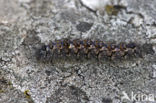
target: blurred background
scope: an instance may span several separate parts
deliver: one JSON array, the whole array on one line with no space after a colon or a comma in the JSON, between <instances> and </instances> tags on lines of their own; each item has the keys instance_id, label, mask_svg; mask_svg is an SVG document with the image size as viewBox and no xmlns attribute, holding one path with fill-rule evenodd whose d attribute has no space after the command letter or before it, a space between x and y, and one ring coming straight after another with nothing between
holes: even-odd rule
<instances>
[{"instance_id":1,"label":"blurred background","mask_svg":"<svg viewBox=\"0 0 156 103\"><path fill-rule=\"evenodd\" d=\"M154 52L156 49L156 45L155 47L156 39L156 0L0 0L0 103L121 103L144 102L146 101L155 103L155 99L149 99L150 96L156 95L155 89L156 85L155 77L156 71L156 55L146 55L142 58L137 58L133 60L122 61L118 60L113 62L107 61L98 62L89 60L84 62L63 62L59 61L55 64L49 63L41 63L37 61L34 54L37 48L44 44L47 44L55 39L68 38L76 39L77 38L82 39L89 38L93 40L98 39L103 41L128 42L132 41L140 44L149 43L153 45ZM137 94L144 95L148 98L144 99L139 98L135 100L125 98L121 98L125 95L131 96L132 93Z\"/></svg>"}]
</instances>

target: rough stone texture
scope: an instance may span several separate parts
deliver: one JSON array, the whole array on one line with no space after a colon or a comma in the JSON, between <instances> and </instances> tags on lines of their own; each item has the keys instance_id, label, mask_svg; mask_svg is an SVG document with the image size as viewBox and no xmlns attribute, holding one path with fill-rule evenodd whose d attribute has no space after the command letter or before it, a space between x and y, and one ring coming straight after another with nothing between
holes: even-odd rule
<instances>
[{"instance_id":1,"label":"rough stone texture","mask_svg":"<svg viewBox=\"0 0 156 103\"><path fill-rule=\"evenodd\" d=\"M107 15L106 10L94 12L89 10L81 4L79 0L0 0L0 103L67 103L122 103L123 92L127 93L130 97L131 93L154 94L156 97L156 54L151 55L147 55L142 58L124 61L115 61L111 62L107 61L101 63L89 60L81 63L73 62L56 63L56 64L47 63L47 64L38 62L35 57L35 50L43 43L47 43L52 40L69 37L72 38L85 38L98 39L106 41L114 41L118 42L127 41L125 42L133 41L141 44L148 43L153 43L153 48L156 52L156 45L155 47L156 39L156 0L119 0L117 3L112 0L112 4L125 6L125 9L120 9L117 15ZM127 103L134 102L127 100L123 100ZM29 93L26 93L27 89ZM98 12L103 12L102 14Z\"/></svg>"}]
</instances>

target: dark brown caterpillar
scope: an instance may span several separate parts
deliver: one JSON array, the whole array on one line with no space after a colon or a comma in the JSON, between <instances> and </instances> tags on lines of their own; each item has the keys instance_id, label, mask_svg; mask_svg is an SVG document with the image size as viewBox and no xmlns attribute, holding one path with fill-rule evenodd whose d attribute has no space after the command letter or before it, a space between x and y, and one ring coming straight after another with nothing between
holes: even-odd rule
<instances>
[{"instance_id":1,"label":"dark brown caterpillar","mask_svg":"<svg viewBox=\"0 0 156 103\"><path fill-rule=\"evenodd\" d=\"M113 43L105 42L98 40L93 41L89 39L79 40L81 39L68 40L70 39L63 39L61 40L57 40L53 42L51 42L47 45L43 45L37 52L37 58L38 60L49 61L53 61L54 59L68 57L74 57L77 59L84 58L88 59L92 58L96 58L98 60L106 59L110 60L121 59L125 59L135 57L141 57L146 54L153 54L154 52L151 44L148 44L140 45L133 42L127 43L123 42L118 44Z\"/></svg>"}]
</instances>

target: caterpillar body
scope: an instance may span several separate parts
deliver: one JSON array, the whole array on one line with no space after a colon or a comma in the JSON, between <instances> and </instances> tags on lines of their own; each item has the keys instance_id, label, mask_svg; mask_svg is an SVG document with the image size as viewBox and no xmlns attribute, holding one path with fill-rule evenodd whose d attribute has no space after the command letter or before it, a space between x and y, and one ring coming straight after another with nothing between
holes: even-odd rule
<instances>
[{"instance_id":1,"label":"caterpillar body","mask_svg":"<svg viewBox=\"0 0 156 103\"><path fill-rule=\"evenodd\" d=\"M148 54L153 54L154 52L152 48L152 44L144 44L142 45L132 42L127 43L123 42L117 44L109 42L104 42L100 40L96 40L86 39L82 40L78 39L69 40L71 39L63 39L59 40L56 40L52 42L52 41L47 45L43 44L41 48L37 50L36 55L37 53L37 60L48 61L52 61L55 59L60 58L73 57L77 59L78 60L82 58L91 59L91 58L95 58L98 60L104 60L102 59L108 60L125 59L137 57L143 57L143 55Z\"/></svg>"}]
</instances>

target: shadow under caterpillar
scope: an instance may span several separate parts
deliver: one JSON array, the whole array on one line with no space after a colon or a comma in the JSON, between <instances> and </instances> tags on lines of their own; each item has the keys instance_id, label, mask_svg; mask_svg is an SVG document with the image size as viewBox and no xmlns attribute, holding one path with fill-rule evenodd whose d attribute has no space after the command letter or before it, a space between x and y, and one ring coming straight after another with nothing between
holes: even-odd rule
<instances>
[{"instance_id":1,"label":"shadow under caterpillar","mask_svg":"<svg viewBox=\"0 0 156 103\"><path fill-rule=\"evenodd\" d=\"M75 59L76 60L88 59L92 59L94 58L100 61L103 60L123 60L133 58L138 58L136 57L142 58L143 56L144 55L149 54L153 54L154 52L154 50L152 48L152 44L144 44L142 45L132 42L127 43L123 42L117 44L113 43L105 42L98 40L92 41L94 40L86 39L82 40L78 39L72 39L74 40L66 39L62 39L60 40L55 40L54 42L50 41L48 45L42 45L40 49L37 50L36 54L37 60L47 62L52 62L57 59L61 59L65 60L68 58L72 59L71 60Z\"/></svg>"}]
</instances>

